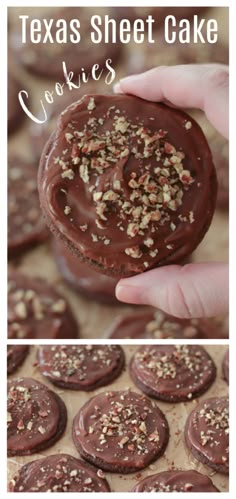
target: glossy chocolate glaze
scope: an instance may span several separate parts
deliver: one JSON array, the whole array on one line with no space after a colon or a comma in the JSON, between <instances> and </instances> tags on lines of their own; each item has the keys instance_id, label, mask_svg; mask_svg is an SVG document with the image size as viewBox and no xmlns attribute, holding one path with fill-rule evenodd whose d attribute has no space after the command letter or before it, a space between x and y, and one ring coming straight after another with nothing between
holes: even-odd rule
<instances>
[{"instance_id":1,"label":"glossy chocolate glaze","mask_svg":"<svg viewBox=\"0 0 236 499\"><path fill-rule=\"evenodd\" d=\"M43 149L51 134L55 130L56 120L61 112L67 107L76 101L80 99L85 94L92 92L96 92L96 90L100 83L88 81L90 82L85 83L78 89L72 89L71 91L66 88L63 89L64 93L61 95L54 94L54 101L47 109L47 121L39 125L39 124L32 123L29 131L30 135L30 145L32 149L32 153L34 157L38 160L40 159Z\"/></svg>"},{"instance_id":2,"label":"glossy chocolate glaze","mask_svg":"<svg viewBox=\"0 0 236 499\"><path fill-rule=\"evenodd\" d=\"M216 397L214 398L206 399L199 403L195 409L190 414L187 420L185 428L185 438L187 446L198 460L216 471L227 475L229 471L229 415L228 398L220 397Z\"/></svg>"},{"instance_id":3,"label":"glossy chocolate glaze","mask_svg":"<svg viewBox=\"0 0 236 499\"><path fill-rule=\"evenodd\" d=\"M120 276L136 274L159 265L174 263L191 253L203 237L210 224L215 206L216 192L216 179L210 151L202 131L194 121L181 111L159 104L144 101L136 97L121 95L112 96L92 95L84 97L62 113L57 122L56 132L52 135L41 157L39 173L39 190L42 209L51 230L63 240L66 245L80 257L104 273Z\"/></svg>"},{"instance_id":4,"label":"glossy chocolate glaze","mask_svg":"<svg viewBox=\"0 0 236 499\"><path fill-rule=\"evenodd\" d=\"M65 388L79 390L89 391L101 386L108 384L118 377L121 372L124 365L124 353L121 347L113 345L84 345L76 346L74 345L46 346L39 347L37 354L38 364L41 374L54 384Z\"/></svg>"},{"instance_id":5,"label":"glossy chocolate glaze","mask_svg":"<svg viewBox=\"0 0 236 499\"><path fill-rule=\"evenodd\" d=\"M38 338L42 339L47 338L55 339L60 338L74 338L78 337L78 331L79 327L65 298L60 295L47 281L39 278L28 277L15 271L11 271L8 276L8 284L9 288L8 295L8 338L29 338L33 339Z\"/></svg>"},{"instance_id":6,"label":"glossy chocolate glaze","mask_svg":"<svg viewBox=\"0 0 236 499\"><path fill-rule=\"evenodd\" d=\"M9 491L12 492L109 492L110 488L106 480L98 477L96 469L72 456L63 453L48 456L42 459L38 459L26 464L20 468L19 473L9 482Z\"/></svg>"},{"instance_id":7,"label":"glossy chocolate glaze","mask_svg":"<svg viewBox=\"0 0 236 499\"><path fill-rule=\"evenodd\" d=\"M220 492L213 484L211 479L207 476L194 470L184 470L182 471L163 471L154 475L149 476L144 479L137 484L132 490L132 492Z\"/></svg>"},{"instance_id":8,"label":"glossy chocolate glaze","mask_svg":"<svg viewBox=\"0 0 236 499\"><path fill-rule=\"evenodd\" d=\"M73 420L73 438L75 445L83 458L105 470L127 474L143 469L156 459L162 455L168 442L169 434L168 424L164 415L157 406L146 397L137 393L128 390L115 392L114 391L101 393L89 400L79 411Z\"/></svg>"},{"instance_id":9,"label":"glossy chocolate glaze","mask_svg":"<svg viewBox=\"0 0 236 499\"><path fill-rule=\"evenodd\" d=\"M8 456L23 455L29 455L49 447L55 443L61 436L65 430L67 419L67 413L65 405L61 398L42 384L32 378L15 378L8 382L7 425L7 440Z\"/></svg>"},{"instance_id":10,"label":"glossy chocolate glaze","mask_svg":"<svg viewBox=\"0 0 236 499\"><path fill-rule=\"evenodd\" d=\"M50 235L44 223L40 208L37 186L37 165L28 162L21 158L15 157L9 157L8 168L8 254L10 258L16 257L24 251L42 242Z\"/></svg>"},{"instance_id":11,"label":"glossy chocolate glaze","mask_svg":"<svg viewBox=\"0 0 236 499\"><path fill-rule=\"evenodd\" d=\"M54 258L60 272L65 280L77 291L87 298L99 302L113 305L120 304L115 295L115 289L118 279L100 273L85 263L80 261L77 256L72 253L60 240L55 238L52 245Z\"/></svg>"},{"instance_id":12,"label":"glossy chocolate glaze","mask_svg":"<svg viewBox=\"0 0 236 499\"><path fill-rule=\"evenodd\" d=\"M90 36L91 28L90 20L91 16L95 14L94 8L72 7L68 8L52 9L47 14L47 19L54 18L54 23L51 29L51 33L55 41L51 44L50 42L34 44L29 41L23 44L21 40L21 33L14 33L10 40L13 51L18 62L24 66L29 71L40 76L53 79L60 78L61 83L64 80L62 62L65 61L68 73L72 71L75 73L73 79L77 85L78 76L81 72L82 68L87 73L91 73L92 65L99 64L96 74L96 78L104 67L106 59L117 60L120 56L122 48L119 43L114 43L106 44L101 41L99 44L92 43ZM75 43L71 43L69 39L67 43L56 43L56 23L59 19L63 19L67 22L68 28L68 34L70 31L69 24L72 19L79 19L80 23L80 30L81 38L79 42ZM96 8L96 13L101 15L108 14L112 17L116 16L113 8L105 7L107 8ZM26 38L29 40L29 31Z\"/></svg>"},{"instance_id":13,"label":"glossy chocolate glaze","mask_svg":"<svg viewBox=\"0 0 236 499\"><path fill-rule=\"evenodd\" d=\"M141 338L148 339L185 338L189 340L197 338L226 338L226 334L210 319L203 320L199 319L180 319L169 315L160 310L156 309L157 310L141 311L137 311L128 315L120 315L116 317L106 332L104 336L115 339L118 338L136 339Z\"/></svg>"},{"instance_id":14,"label":"glossy chocolate glaze","mask_svg":"<svg viewBox=\"0 0 236 499\"><path fill-rule=\"evenodd\" d=\"M8 345L7 348L7 374L11 374L13 373L21 366L29 352L29 346L25 345Z\"/></svg>"},{"instance_id":15,"label":"glossy chocolate glaze","mask_svg":"<svg viewBox=\"0 0 236 499\"><path fill-rule=\"evenodd\" d=\"M208 390L215 379L216 375L216 368L214 362L203 347L194 345L184 345L163 345L141 346L135 353L130 363L130 373L134 382L144 393L155 398L169 402L176 402L189 401Z\"/></svg>"},{"instance_id":16,"label":"glossy chocolate glaze","mask_svg":"<svg viewBox=\"0 0 236 499\"><path fill-rule=\"evenodd\" d=\"M228 349L225 354L223 359L222 368L223 372L223 376L227 383L229 384L229 349Z\"/></svg>"}]
</instances>

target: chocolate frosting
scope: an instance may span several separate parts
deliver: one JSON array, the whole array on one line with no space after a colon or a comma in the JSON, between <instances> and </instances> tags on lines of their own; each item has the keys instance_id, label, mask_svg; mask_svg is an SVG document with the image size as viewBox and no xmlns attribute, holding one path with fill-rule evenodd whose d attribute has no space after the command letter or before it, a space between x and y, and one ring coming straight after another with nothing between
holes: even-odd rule
<instances>
[{"instance_id":1,"label":"chocolate frosting","mask_svg":"<svg viewBox=\"0 0 236 499\"><path fill-rule=\"evenodd\" d=\"M29 351L29 346L25 345L8 345L7 348L7 374L11 374L15 372L21 365L24 361Z\"/></svg>"},{"instance_id":2,"label":"chocolate frosting","mask_svg":"<svg viewBox=\"0 0 236 499\"><path fill-rule=\"evenodd\" d=\"M28 455L49 447L60 438L65 429L67 420L67 412L64 403L59 396L50 390L46 386L31 378L17 378L8 382L7 427L7 447L9 456L20 455Z\"/></svg>"},{"instance_id":3,"label":"chocolate frosting","mask_svg":"<svg viewBox=\"0 0 236 499\"><path fill-rule=\"evenodd\" d=\"M47 346L45 345L38 348L37 356L40 372L52 382L56 385L71 389L82 390L88 391L107 384L114 380L120 373L124 365L124 352L120 346L110 345L70 345Z\"/></svg>"},{"instance_id":4,"label":"chocolate frosting","mask_svg":"<svg viewBox=\"0 0 236 499\"><path fill-rule=\"evenodd\" d=\"M169 402L176 402L189 401L206 391L211 385L215 379L216 375L216 368L212 359L203 347L194 345L184 345L149 345L140 347L135 353L130 364L130 373L136 385L147 394L161 400Z\"/></svg>"},{"instance_id":5,"label":"chocolate frosting","mask_svg":"<svg viewBox=\"0 0 236 499\"><path fill-rule=\"evenodd\" d=\"M194 470L184 470L182 471L164 471L147 477L138 483L132 490L132 492L220 492L213 484L211 479L207 476Z\"/></svg>"},{"instance_id":6,"label":"chocolate frosting","mask_svg":"<svg viewBox=\"0 0 236 499\"><path fill-rule=\"evenodd\" d=\"M187 420L185 428L185 437L187 446L198 460L204 464L206 464L218 472L228 474L229 470L229 415L228 398L220 397L216 397L204 400L191 412Z\"/></svg>"},{"instance_id":7,"label":"chocolate frosting","mask_svg":"<svg viewBox=\"0 0 236 499\"><path fill-rule=\"evenodd\" d=\"M15 271L9 273L8 280L9 291L8 294L8 338L49 338L53 339L60 338L76 338L78 334L78 326L69 306L64 297L57 293L44 279L28 277Z\"/></svg>"},{"instance_id":8,"label":"chocolate frosting","mask_svg":"<svg viewBox=\"0 0 236 499\"><path fill-rule=\"evenodd\" d=\"M226 350L223 360L222 368L223 372L223 376L225 380L229 383L229 349Z\"/></svg>"},{"instance_id":9,"label":"chocolate frosting","mask_svg":"<svg viewBox=\"0 0 236 499\"><path fill-rule=\"evenodd\" d=\"M23 159L16 157L10 157L8 165L8 254L10 258L17 256L23 251L45 240L49 235L44 223L40 208L37 186L37 168L35 164L30 163Z\"/></svg>"},{"instance_id":10,"label":"chocolate frosting","mask_svg":"<svg viewBox=\"0 0 236 499\"><path fill-rule=\"evenodd\" d=\"M72 456L63 453L48 456L42 459L38 459L26 464L21 468L16 476L9 482L9 491L12 492L109 492L110 488L106 480L98 477L98 470Z\"/></svg>"},{"instance_id":11,"label":"chocolate frosting","mask_svg":"<svg viewBox=\"0 0 236 499\"><path fill-rule=\"evenodd\" d=\"M66 281L77 291L89 299L95 300L98 302L114 305L115 304L120 304L115 295L115 289L118 279L97 272L91 267L78 259L60 240L55 238L53 242L53 253L59 270Z\"/></svg>"},{"instance_id":12,"label":"chocolate frosting","mask_svg":"<svg viewBox=\"0 0 236 499\"><path fill-rule=\"evenodd\" d=\"M88 82L83 84L80 88L72 89L71 91L63 87L64 94L59 96L56 93L54 96L54 101L47 109L47 121L39 125L34 123L32 125L30 128L30 144L32 151L33 156L39 159L42 153L43 149L51 134L55 128L57 118L62 111L71 104L82 97L85 93L89 93L96 90L99 85L99 82Z\"/></svg>"},{"instance_id":13,"label":"chocolate frosting","mask_svg":"<svg viewBox=\"0 0 236 499\"><path fill-rule=\"evenodd\" d=\"M181 111L160 104L144 101L136 97L123 95L110 96L98 95L88 95L66 109L57 121L57 126L42 154L39 171L39 189L41 205L51 230L62 238L65 244L80 257L109 275L127 276L136 274L159 265L174 263L191 253L203 237L210 224L215 206L216 192L216 178L210 151L202 131L193 119Z\"/></svg>"},{"instance_id":14,"label":"chocolate frosting","mask_svg":"<svg viewBox=\"0 0 236 499\"><path fill-rule=\"evenodd\" d=\"M142 469L163 454L167 444L169 436L168 424L164 415L158 407L147 398L137 393L128 390L115 392L114 391L101 393L89 400L79 411L73 420L73 440L82 457L105 470L124 473L129 473Z\"/></svg>"},{"instance_id":15,"label":"chocolate frosting","mask_svg":"<svg viewBox=\"0 0 236 499\"><path fill-rule=\"evenodd\" d=\"M160 310L156 309L155 311L137 311L128 315L121 315L117 316L105 334L107 337L116 339L120 338L135 339L139 338L148 339L184 338L188 339L201 338L225 338L226 335L222 328L222 325L215 323L213 319L208 320L194 319L180 319L169 315Z\"/></svg>"}]
</instances>

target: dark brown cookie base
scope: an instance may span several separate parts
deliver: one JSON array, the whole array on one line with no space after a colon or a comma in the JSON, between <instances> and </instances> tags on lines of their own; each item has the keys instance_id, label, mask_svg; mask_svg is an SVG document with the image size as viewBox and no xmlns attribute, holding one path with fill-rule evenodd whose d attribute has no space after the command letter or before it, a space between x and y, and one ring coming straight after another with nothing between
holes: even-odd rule
<instances>
[{"instance_id":1,"label":"dark brown cookie base","mask_svg":"<svg viewBox=\"0 0 236 499\"><path fill-rule=\"evenodd\" d=\"M229 384L229 349L228 349L225 354L223 360L222 366L223 376L226 382Z\"/></svg>"},{"instance_id":2,"label":"dark brown cookie base","mask_svg":"<svg viewBox=\"0 0 236 499\"><path fill-rule=\"evenodd\" d=\"M132 490L131 492L220 492L213 484L211 479L207 476L194 470L184 470L182 471L163 471L154 475L149 476L140 481Z\"/></svg>"},{"instance_id":3,"label":"dark brown cookie base","mask_svg":"<svg viewBox=\"0 0 236 499\"><path fill-rule=\"evenodd\" d=\"M60 417L58 426L57 431L54 436L49 439L41 444L36 446L32 449L28 450L27 449L19 451L20 450L14 451L12 450L7 453L8 457L16 456L20 456L31 455L35 453L42 452L40 451L45 450L51 447L60 439L64 432L66 428L67 422L67 410L65 405L63 401L55 392L50 392L54 394L53 395L58 404L58 406Z\"/></svg>"},{"instance_id":4,"label":"dark brown cookie base","mask_svg":"<svg viewBox=\"0 0 236 499\"><path fill-rule=\"evenodd\" d=\"M229 427L227 411L228 405L228 400L222 396L221 398L216 397L203 400L189 415L185 427L185 441L188 448L196 459L202 463L208 466L217 472L228 475L229 469L228 453Z\"/></svg>"},{"instance_id":5,"label":"dark brown cookie base","mask_svg":"<svg viewBox=\"0 0 236 499\"><path fill-rule=\"evenodd\" d=\"M7 348L7 373L8 375L14 373L23 363L29 351L29 346L25 345L8 345Z\"/></svg>"},{"instance_id":6,"label":"dark brown cookie base","mask_svg":"<svg viewBox=\"0 0 236 499\"><path fill-rule=\"evenodd\" d=\"M111 248L114 247L114 253L108 255L108 245L106 248L106 257L104 257L104 246L100 244L98 252L98 259L94 253L94 242L88 244L87 239L85 248L82 253L78 243L81 237L81 231L75 227L71 228L68 220L63 214L63 230L61 225L59 226L56 219L57 213L61 213L60 201L57 207L57 203L56 186L52 194L46 195L47 187L46 180L49 182L49 178L52 172L48 166L48 162L53 161L50 155L52 151L60 156L60 147L63 147L64 143L59 145L59 151L55 150L58 139L56 132L52 134L42 154L39 171L38 182L42 208L46 221L54 235L60 238L70 251L83 261L88 263L99 271L110 276L124 277L133 275L153 268L159 266L175 263L189 254L195 249L205 234L209 227L215 207L217 186L215 170L212 164L210 151L203 135L197 124L191 118L190 129L192 126L191 136L195 143L195 147L198 142L200 143L203 151L201 167L199 161L195 161L196 159L194 154L195 167L198 173L195 170L196 180L196 185L202 186L206 185L201 197L205 198L206 192L205 193L208 182L211 187L207 196L205 209L204 216L200 217L199 212L200 207L199 203L193 209L193 203L189 204L189 193L185 194L187 205L184 210L194 210L194 214L196 218L194 228L195 226L194 234L190 237L188 236L188 243L185 239L190 224L183 228L181 224L181 229L177 236L168 228L170 234L163 236L163 240L175 240L174 246L168 244L158 249L158 256L149 255L149 250L145 249L143 244L144 240L139 238L136 242L139 241L139 246L130 247L130 240L127 235L127 244L123 240L122 245L128 252L119 250L119 258L115 259L115 245L117 234L110 231L106 230L104 237L108 237L108 244L111 235ZM160 111L167 121L161 125L168 127L170 118L170 114L174 112L162 104L151 104L140 99L129 96L108 96L96 95L94 96L85 96L75 105L70 106L61 116L60 118L63 123L63 131L60 127L61 136L66 128L67 120L75 120L72 115L76 115L87 105L89 106L90 100L95 100L98 108L93 116L97 116L101 106L102 111L107 106L110 110L109 103L117 106L117 110L127 108L132 118L132 113L134 105L139 106L144 114L144 103L148 109L146 110L156 116ZM176 126L177 132L175 132L178 136L179 129L183 135L184 123L188 123L189 117L183 113L175 111L176 121L180 127ZM58 175L58 181L61 185L62 179L66 189L73 188L73 182L65 184L63 178L59 179L59 172L53 170L53 175ZM129 252L139 247L142 247L141 256L130 256ZM183 149L190 140L190 137L186 143L186 138L184 134L184 144L180 143ZM134 174L132 163L132 159L129 167ZM194 198L196 202L201 192L194 193L199 195ZM178 214L182 215L181 210L175 214L176 218ZM47 180L44 176L47 166ZM161 229L167 232L167 226ZM77 241L75 236L76 230L78 233ZM118 235L120 238L120 232L117 227ZM65 174L72 171L70 168ZM208 163L207 174L206 173L206 167ZM52 217L52 205L54 214ZM91 209L96 209L94 208L91 203ZM179 237L181 237L181 246L180 244ZM195 154L199 154L196 149ZM203 178L207 175L207 180ZM58 185L53 183L49 185ZM180 141L180 136L177 140ZM180 146L176 145L177 149ZM42 182L44 186L42 189ZM194 189L199 188L195 186Z\"/></svg>"},{"instance_id":7,"label":"dark brown cookie base","mask_svg":"<svg viewBox=\"0 0 236 499\"><path fill-rule=\"evenodd\" d=\"M52 248L56 263L60 272L65 280L71 286L84 297L91 300L108 305L120 305L120 302L116 299L115 292L115 287L118 281L118 280L94 271L92 268L81 263L79 259L63 244L58 239L53 241Z\"/></svg>"},{"instance_id":8,"label":"dark brown cookie base","mask_svg":"<svg viewBox=\"0 0 236 499\"><path fill-rule=\"evenodd\" d=\"M101 393L88 401L80 410L75 417L73 422L72 433L73 440L76 447L82 457L89 462L106 471L126 474L138 471L144 468L163 455L169 439L169 429L167 421L163 413L157 406L153 406L149 399L135 392L123 391L117 392ZM94 430L88 427L91 414L91 409L102 413L98 428L96 420L97 416L92 414L91 424L94 425ZM106 418L111 419L112 437L101 432L100 426L108 428ZM114 425L120 424L123 430L120 430L118 435L114 429ZM100 444L102 434L107 442L106 448ZM137 445L137 438L142 440ZM96 449L101 447L101 453ZM142 431L146 431L141 438ZM121 412L117 413L117 409Z\"/></svg>"},{"instance_id":9,"label":"dark brown cookie base","mask_svg":"<svg viewBox=\"0 0 236 499\"><path fill-rule=\"evenodd\" d=\"M8 299L8 338L25 338L34 339L39 338L54 339L77 338L79 334L79 327L67 300L54 289L46 280L36 277L29 277L15 271L10 271L8 277L9 286Z\"/></svg>"},{"instance_id":10,"label":"dark brown cookie base","mask_svg":"<svg viewBox=\"0 0 236 499\"><path fill-rule=\"evenodd\" d=\"M191 381L188 380L189 385L187 385L187 380L184 384L185 373L188 368L180 364L179 365L178 357L175 362L173 355L172 363L176 362L176 379L174 377L173 391L170 392L168 385L166 387L166 380L159 377L160 382L158 391L158 385L155 381L155 379L142 379L142 371L136 364L136 355L143 350L144 351L148 351L149 347L141 347L134 355L130 363L129 370L131 378L139 389L150 397L170 403L177 403L190 401L205 393L210 388L216 377L216 367L212 359L202 347L193 345L194 346L188 346L187 356L194 362L191 358L195 349L202 352L202 357L204 361L202 364L202 369L208 364L207 372L205 377L204 384L201 383L201 379L199 376L198 383L195 379L197 375L192 367L192 376ZM163 349L163 358L166 351L166 358L173 347L168 345L159 348ZM159 372L162 368L164 374L168 362L167 359L165 365L158 367ZM181 372L178 372L178 368L183 370L183 380L181 383ZM171 372L167 375L167 379L171 380ZM202 380L204 376L204 371L202 371ZM150 348L155 349L155 345ZM183 346L179 346L181 350ZM145 359L142 363L145 364ZM179 388L176 387L177 384Z\"/></svg>"},{"instance_id":11,"label":"dark brown cookie base","mask_svg":"<svg viewBox=\"0 0 236 499\"><path fill-rule=\"evenodd\" d=\"M41 347L38 351L37 356L38 360L38 364L41 374L47 378L50 382L59 387L67 389L85 391L90 391L94 390L99 387L104 386L109 384L119 376L122 371L124 367L125 359L124 353L121 347L117 346L115 347L119 353L116 364L111 371L104 375L97 373L97 380L90 383L85 384L80 381L78 376L76 381L71 381L70 376L66 376L62 374L63 379L55 378L52 373L56 371L53 370L53 364L51 364L51 370L48 369L48 363L44 364L44 348L46 347ZM104 348L101 344L99 348L103 349ZM87 375L89 378L90 370Z\"/></svg>"},{"instance_id":12,"label":"dark brown cookie base","mask_svg":"<svg viewBox=\"0 0 236 499\"><path fill-rule=\"evenodd\" d=\"M30 462L21 467L18 473L10 482L8 488L9 492L109 492L110 488L106 480L98 477L97 470L90 465L84 463L75 457L65 454L55 454Z\"/></svg>"}]
</instances>

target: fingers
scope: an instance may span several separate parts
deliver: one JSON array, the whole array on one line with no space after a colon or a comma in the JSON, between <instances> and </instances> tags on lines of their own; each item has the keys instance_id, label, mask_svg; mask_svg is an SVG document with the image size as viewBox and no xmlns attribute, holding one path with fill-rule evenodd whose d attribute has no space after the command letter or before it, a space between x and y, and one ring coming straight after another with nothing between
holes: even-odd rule
<instances>
[{"instance_id":1,"label":"fingers","mask_svg":"<svg viewBox=\"0 0 236 499\"><path fill-rule=\"evenodd\" d=\"M160 309L174 316L182 318L186 318L209 317L226 313L228 310L228 268L227 264L221 263L201 263L182 266L175 265L163 267L126 279L120 280L116 288L116 295L119 300L129 303L151 305Z\"/></svg>"},{"instance_id":2,"label":"fingers","mask_svg":"<svg viewBox=\"0 0 236 499\"><path fill-rule=\"evenodd\" d=\"M130 76L121 80L114 88L115 93L129 93L151 101L168 101L175 106L189 108L197 108L203 110L211 123L223 136L228 137L228 129L229 125L228 110L229 78L228 66L218 64L206 64L198 65L195 64L191 65L165 66L158 67L141 74Z\"/></svg>"}]
</instances>

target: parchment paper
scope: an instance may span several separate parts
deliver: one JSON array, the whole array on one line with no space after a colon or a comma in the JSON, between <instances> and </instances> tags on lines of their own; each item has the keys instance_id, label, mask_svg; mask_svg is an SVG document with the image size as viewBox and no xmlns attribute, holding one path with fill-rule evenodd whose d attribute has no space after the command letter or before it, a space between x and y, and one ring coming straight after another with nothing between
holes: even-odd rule
<instances>
[{"instance_id":1,"label":"parchment paper","mask_svg":"<svg viewBox=\"0 0 236 499\"><path fill-rule=\"evenodd\" d=\"M135 484L142 479L147 476L161 471L173 469L194 469L210 476L214 484L220 491L224 492L228 491L228 478L222 474L216 473L208 467L203 465L194 458L185 447L183 434L185 423L187 416L196 405L200 401L212 396L227 396L228 392L228 387L222 376L222 369L221 365L224 354L227 347L223 345L219 346L212 345L204 347L212 357L216 364L217 368L217 377L211 388L203 395L197 399L185 403L171 404L157 401L157 404L165 414L170 427L170 439L165 454L159 459L147 468L141 472L127 475L123 475L105 472L105 475L110 485L112 491L119 492L130 491ZM45 384L61 396L65 403L68 411L68 422L65 434L57 443L47 450L41 453L25 457L16 457L8 459L8 465L9 479L13 478L20 466L35 459L43 457L51 454L65 452L79 458L79 455L73 443L71 435L72 423L73 418L83 404L94 395L103 391L107 391L107 387L102 387L94 391L88 393L80 391L65 390L57 388L46 380L33 365L35 359L36 347L31 346L29 355L20 369L14 374L9 377L11 379L17 376L30 376ZM116 381L109 385L109 389L117 390L130 388L140 392L130 378L128 368L129 360L131 356L137 348L133 346L122 346L125 352L126 362L126 367L124 372L120 375Z\"/></svg>"}]
</instances>

